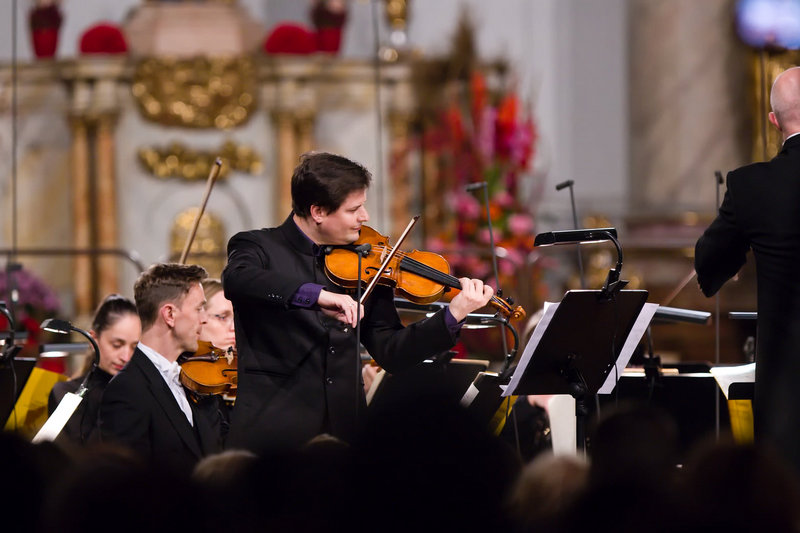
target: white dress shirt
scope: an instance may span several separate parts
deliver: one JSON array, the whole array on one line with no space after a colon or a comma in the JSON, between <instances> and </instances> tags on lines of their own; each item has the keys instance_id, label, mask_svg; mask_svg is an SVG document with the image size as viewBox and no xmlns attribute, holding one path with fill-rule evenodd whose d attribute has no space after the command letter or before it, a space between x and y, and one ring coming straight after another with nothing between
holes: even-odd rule
<instances>
[{"instance_id":1,"label":"white dress shirt","mask_svg":"<svg viewBox=\"0 0 800 533\"><path fill-rule=\"evenodd\" d=\"M184 389L179 379L181 368L177 362L170 362L163 356L151 348L139 342L137 346L148 358L155 366L169 387L176 401L192 426L193 426L193 416L191 408Z\"/></svg>"}]
</instances>

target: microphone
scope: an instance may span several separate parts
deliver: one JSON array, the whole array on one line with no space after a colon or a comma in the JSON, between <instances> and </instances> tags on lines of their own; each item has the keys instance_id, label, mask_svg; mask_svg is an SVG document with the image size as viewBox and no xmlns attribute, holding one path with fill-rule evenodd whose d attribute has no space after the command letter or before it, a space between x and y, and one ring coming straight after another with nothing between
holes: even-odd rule
<instances>
[{"instance_id":1,"label":"microphone","mask_svg":"<svg viewBox=\"0 0 800 533\"><path fill-rule=\"evenodd\" d=\"M464 190L470 192L487 186L487 182L485 181L481 181L483 182L478 182L469 184L464 187Z\"/></svg>"},{"instance_id":2,"label":"microphone","mask_svg":"<svg viewBox=\"0 0 800 533\"><path fill-rule=\"evenodd\" d=\"M556 191L559 191L567 187L571 187L575 184L573 180L568 180L561 183L560 183L555 186Z\"/></svg>"}]
</instances>

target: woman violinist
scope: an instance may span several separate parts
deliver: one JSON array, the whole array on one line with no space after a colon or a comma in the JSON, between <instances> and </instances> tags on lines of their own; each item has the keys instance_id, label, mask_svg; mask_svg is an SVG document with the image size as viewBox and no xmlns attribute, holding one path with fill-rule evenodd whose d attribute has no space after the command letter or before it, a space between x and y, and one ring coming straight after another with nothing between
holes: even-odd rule
<instances>
[{"instance_id":1,"label":"woman violinist","mask_svg":"<svg viewBox=\"0 0 800 533\"><path fill-rule=\"evenodd\" d=\"M221 283L218 279L208 278L201 282L206 300L206 321L202 323L200 332L197 352L183 354L179 360L181 367L181 381L185 388L190 392L189 396L198 408L208 412L211 420L219 420L220 426L218 430L222 440L226 436L229 425L229 411L235 400L237 377L237 366L232 303L224 297Z\"/></svg>"},{"instance_id":2,"label":"woman violinist","mask_svg":"<svg viewBox=\"0 0 800 533\"><path fill-rule=\"evenodd\" d=\"M99 405L104 390L109 380L121 370L130 359L141 334L141 324L135 304L130 300L117 294L112 294L105 298L95 312L90 333L98 345L100 354L98 366L92 370L93 357L87 358L87 365L81 375L69 381L57 383L51 391L48 403L48 410L51 415L67 392L75 393L88 372L92 372L87 383L88 392L59 435L58 441L65 439L72 443L87 444L95 433Z\"/></svg>"},{"instance_id":3,"label":"woman violinist","mask_svg":"<svg viewBox=\"0 0 800 533\"><path fill-rule=\"evenodd\" d=\"M461 278L462 289L447 307L429 317L404 328L395 308L392 289L379 285L361 306L346 291L327 277L322 263L326 245L349 245L358 239L362 225L370 219L364 204L372 175L362 166L344 157L327 153L305 154L293 173L291 187L293 211L280 227L241 232L228 243L228 262L222 277L225 293L235 307L239 378L236 403L233 409L227 445L257 452L298 448L321 432L351 442L365 408L355 327L360 320L360 341L381 367L395 374L455 345L461 323L469 313L486 305L494 291L477 279Z\"/></svg>"},{"instance_id":4,"label":"woman violinist","mask_svg":"<svg viewBox=\"0 0 800 533\"><path fill-rule=\"evenodd\" d=\"M233 315L233 305L224 295L221 282L217 279L209 278L202 282L206 300L206 309L208 320L201 328L200 339L209 343L225 352L235 352L236 344Z\"/></svg>"}]
</instances>

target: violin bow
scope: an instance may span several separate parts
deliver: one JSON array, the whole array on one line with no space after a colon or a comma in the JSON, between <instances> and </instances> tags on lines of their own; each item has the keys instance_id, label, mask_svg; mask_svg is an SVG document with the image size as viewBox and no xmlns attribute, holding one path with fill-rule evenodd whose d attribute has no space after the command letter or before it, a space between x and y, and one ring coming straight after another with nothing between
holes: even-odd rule
<instances>
[{"instance_id":1,"label":"violin bow","mask_svg":"<svg viewBox=\"0 0 800 533\"><path fill-rule=\"evenodd\" d=\"M387 255L376 273L359 300L360 305L364 303L388 265L393 258L412 228L416 223L420 217L420 215L415 215L411 220L401 235L398 239L396 244Z\"/></svg>"},{"instance_id":2,"label":"violin bow","mask_svg":"<svg viewBox=\"0 0 800 533\"><path fill-rule=\"evenodd\" d=\"M216 180L219 174L222 163L221 159L217 157L211 167L207 182L205 193L201 206L194 220L192 228L184 246L182 253L179 260L179 264L184 264L186 260L200 223L201 218L204 213L207 203Z\"/></svg>"}]
</instances>

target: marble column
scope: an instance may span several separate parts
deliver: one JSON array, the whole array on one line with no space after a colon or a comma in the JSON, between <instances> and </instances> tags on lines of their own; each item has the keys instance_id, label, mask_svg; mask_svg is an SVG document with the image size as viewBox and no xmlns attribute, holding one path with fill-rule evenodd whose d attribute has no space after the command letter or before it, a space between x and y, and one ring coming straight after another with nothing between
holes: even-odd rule
<instances>
[{"instance_id":1,"label":"marble column","mask_svg":"<svg viewBox=\"0 0 800 533\"><path fill-rule=\"evenodd\" d=\"M749 158L749 121L747 91L747 51L736 36L734 22L735 0L672 0L668 2L655 2L651 0L629 0L629 48L630 174L631 178L629 202L632 214L674 213L689 210L714 211L715 170L725 172L747 162Z\"/></svg>"},{"instance_id":2,"label":"marble column","mask_svg":"<svg viewBox=\"0 0 800 533\"><path fill-rule=\"evenodd\" d=\"M73 246L77 249L85 249L91 247L92 241L91 199L89 134L86 121L81 117L72 117L71 122L72 135L71 150L72 192L72 204ZM85 255L77 255L73 263L73 268L75 311L76 316L88 316L92 311L94 306L93 283L93 264L92 257Z\"/></svg>"},{"instance_id":3,"label":"marble column","mask_svg":"<svg viewBox=\"0 0 800 533\"><path fill-rule=\"evenodd\" d=\"M410 154L409 143L410 115L402 112L392 112L388 114L389 129L389 173L391 192L389 202L390 224L391 222L390 235L400 235L407 225L412 215L410 209L413 199L413 194L411 183L409 158Z\"/></svg>"},{"instance_id":4,"label":"marble column","mask_svg":"<svg viewBox=\"0 0 800 533\"><path fill-rule=\"evenodd\" d=\"M117 117L109 112L98 117L96 129L95 144L95 213L96 243L99 248L109 249L118 247L117 211L114 129ZM108 255L102 255L97 258L97 283L100 297L102 298L109 294L119 292L119 261L116 256Z\"/></svg>"},{"instance_id":5,"label":"marble column","mask_svg":"<svg viewBox=\"0 0 800 533\"><path fill-rule=\"evenodd\" d=\"M277 150L276 179L275 188L276 194L274 199L275 219L276 224L286 216L291 208L291 189L290 178L297 163L297 144L294 121L292 113L287 111L277 111L272 114L275 131Z\"/></svg>"}]
</instances>

